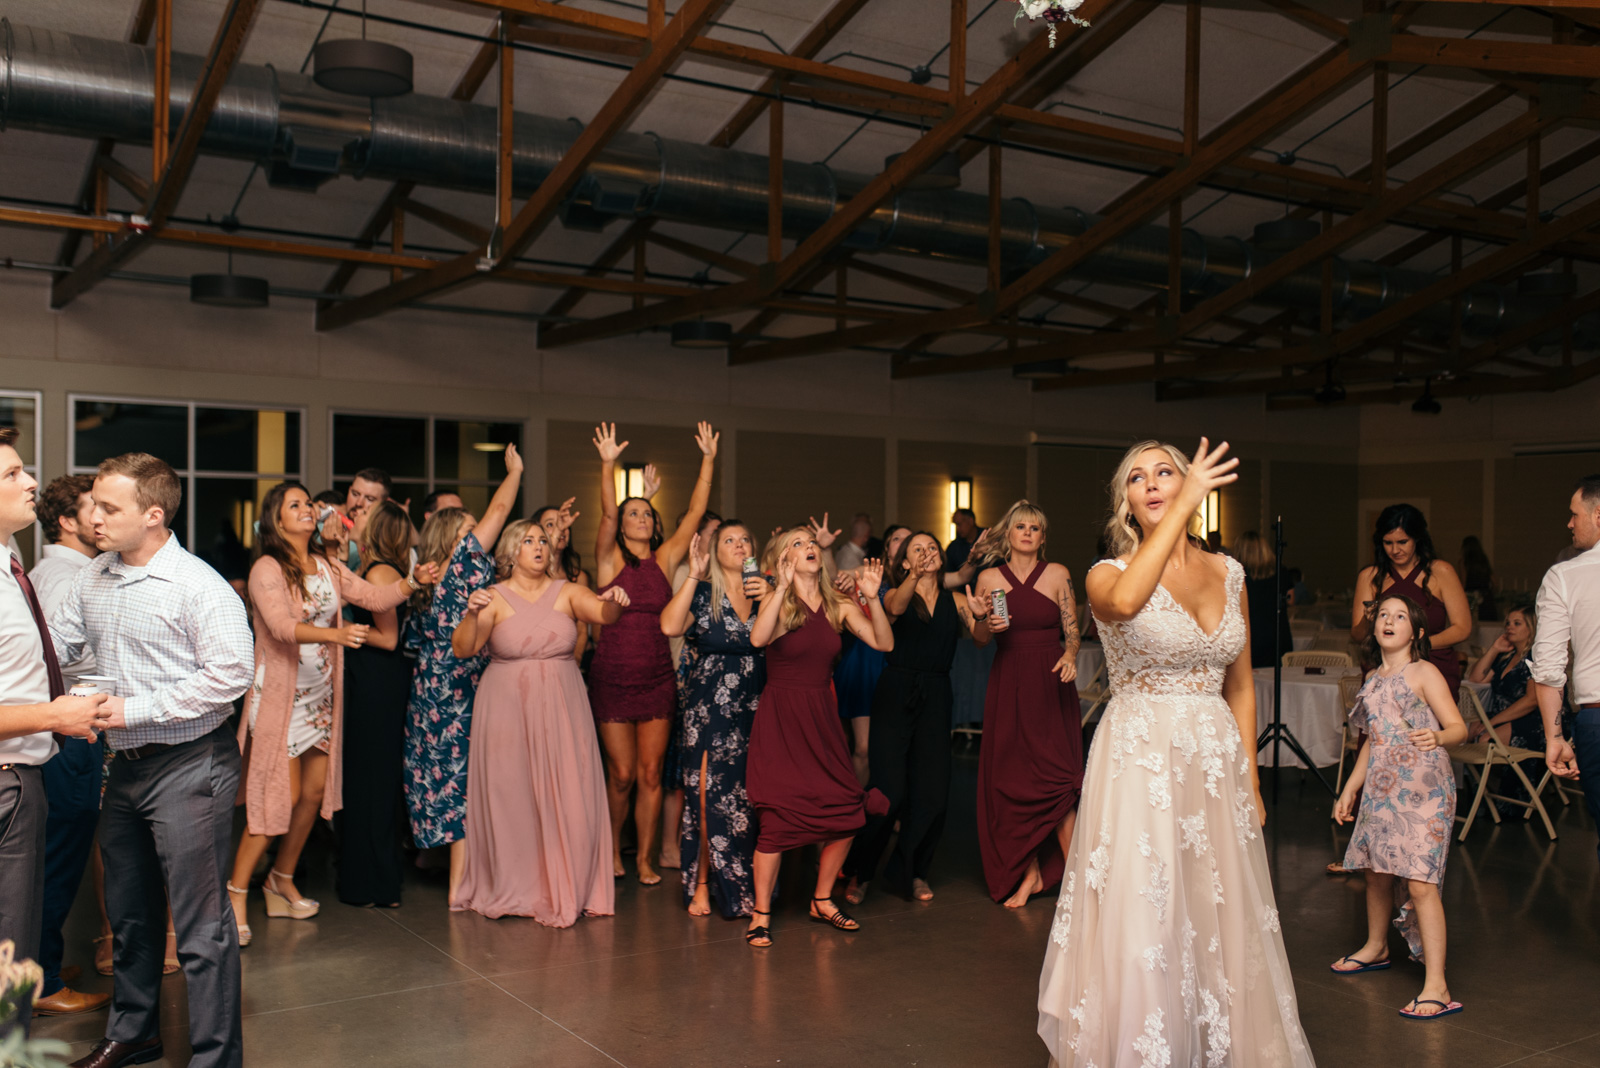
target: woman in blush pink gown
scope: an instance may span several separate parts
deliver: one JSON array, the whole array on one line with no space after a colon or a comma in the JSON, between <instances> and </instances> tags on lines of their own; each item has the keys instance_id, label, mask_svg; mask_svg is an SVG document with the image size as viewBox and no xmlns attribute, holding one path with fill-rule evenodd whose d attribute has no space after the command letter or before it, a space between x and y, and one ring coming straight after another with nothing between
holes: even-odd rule
<instances>
[{"instance_id":1,"label":"woman in blush pink gown","mask_svg":"<svg viewBox=\"0 0 1600 1068\"><path fill-rule=\"evenodd\" d=\"M520 520L507 527L495 552L501 583L473 593L451 643L458 658L474 657L487 645L491 659L477 690L472 722L466 826L467 857L453 909L475 911L492 918L508 915L529 916L553 928L571 926L580 915L612 915L615 907L610 857L610 825L603 771L585 687L573 655L579 623L614 624L627 604L627 594L615 586L601 596L552 574L550 538L543 527Z\"/></svg>"}]
</instances>

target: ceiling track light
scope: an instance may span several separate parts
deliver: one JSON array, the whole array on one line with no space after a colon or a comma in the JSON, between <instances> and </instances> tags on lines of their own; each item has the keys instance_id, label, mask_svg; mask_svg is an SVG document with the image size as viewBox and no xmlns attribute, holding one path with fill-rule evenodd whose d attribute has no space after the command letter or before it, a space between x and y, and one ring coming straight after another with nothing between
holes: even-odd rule
<instances>
[{"instance_id":1,"label":"ceiling track light","mask_svg":"<svg viewBox=\"0 0 1600 1068\"><path fill-rule=\"evenodd\" d=\"M1423 394L1410 406L1413 413L1435 415L1442 413L1442 406L1438 400L1432 396L1431 390L1432 378L1425 380Z\"/></svg>"}]
</instances>

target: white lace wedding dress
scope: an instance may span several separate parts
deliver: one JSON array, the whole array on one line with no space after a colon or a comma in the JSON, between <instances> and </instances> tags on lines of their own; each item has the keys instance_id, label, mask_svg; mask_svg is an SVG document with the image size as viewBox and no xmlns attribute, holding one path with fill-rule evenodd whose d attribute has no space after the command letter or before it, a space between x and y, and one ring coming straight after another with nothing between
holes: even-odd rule
<instances>
[{"instance_id":1,"label":"white lace wedding dress","mask_svg":"<svg viewBox=\"0 0 1600 1068\"><path fill-rule=\"evenodd\" d=\"M1233 715L1221 695L1224 672L1243 650L1248 626L1238 608L1244 572L1229 558L1226 611L1215 633L1208 635L1162 586L1133 619L1099 623L1113 694L1090 752L1075 830L1041 975L1039 1032L1057 1065L1075 1068L1311 1068L1314 1063L1304 1038L1274 900L1246 753ZM1096 566L1127 566L1113 559Z\"/></svg>"}]
</instances>

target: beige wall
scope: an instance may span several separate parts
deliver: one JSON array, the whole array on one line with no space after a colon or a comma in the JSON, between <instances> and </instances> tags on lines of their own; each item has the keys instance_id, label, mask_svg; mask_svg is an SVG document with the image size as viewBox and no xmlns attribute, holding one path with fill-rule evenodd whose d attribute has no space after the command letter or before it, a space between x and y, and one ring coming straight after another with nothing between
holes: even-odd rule
<instances>
[{"instance_id":1,"label":"beige wall","mask_svg":"<svg viewBox=\"0 0 1600 1068\"><path fill-rule=\"evenodd\" d=\"M749 527L758 546L763 545L773 529L803 523L813 516L820 523L826 514L830 528L847 532L851 519L856 512L868 512L882 525L886 487L886 448L883 438L751 430L740 430L737 435L736 512Z\"/></svg>"},{"instance_id":2,"label":"beige wall","mask_svg":"<svg viewBox=\"0 0 1600 1068\"><path fill-rule=\"evenodd\" d=\"M1307 588L1334 598L1353 588L1358 561L1355 512L1359 474L1356 464L1273 460L1268 468L1270 515L1283 518L1285 543L1284 564L1302 569Z\"/></svg>"},{"instance_id":3,"label":"beige wall","mask_svg":"<svg viewBox=\"0 0 1600 1068\"><path fill-rule=\"evenodd\" d=\"M973 508L981 526L995 522L1011 504L1027 495L1027 450L1025 446L970 445L955 441L900 441L898 445L898 508L889 521L902 523L915 531L929 531L943 542L948 539L950 514L949 489L952 479L970 477L973 482Z\"/></svg>"}]
</instances>

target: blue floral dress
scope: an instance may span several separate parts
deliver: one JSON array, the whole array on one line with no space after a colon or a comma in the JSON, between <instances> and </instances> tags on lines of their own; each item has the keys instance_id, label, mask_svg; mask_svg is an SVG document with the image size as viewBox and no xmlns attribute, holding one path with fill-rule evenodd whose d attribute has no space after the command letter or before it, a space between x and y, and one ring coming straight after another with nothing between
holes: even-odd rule
<instances>
[{"instance_id":1,"label":"blue floral dress","mask_svg":"<svg viewBox=\"0 0 1600 1068\"><path fill-rule=\"evenodd\" d=\"M1443 747L1424 752L1409 742L1408 731L1441 728L1432 710L1399 672L1388 676L1373 673L1364 683L1350 713L1352 730L1367 734L1370 747L1369 762L1355 826L1344 861L1345 868L1371 870L1396 876L1395 891L1399 913L1394 923L1408 941L1413 958L1421 960L1422 948L1404 879L1442 884L1456 808L1456 787L1450 757Z\"/></svg>"},{"instance_id":2,"label":"blue floral dress","mask_svg":"<svg viewBox=\"0 0 1600 1068\"><path fill-rule=\"evenodd\" d=\"M1508 663L1515 654L1505 653L1496 658L1490 670L1490 691L1485 710L1491 720L1527 694L1532 682L1530 661L1524 656L1508 668ZM1509 745L1543 752L1546 747L1542 716L1536 705L1530 712L1512 722Z\"/></svg>"},{"instance_id":3,"label":"blue floral dress","mask_svg":"<svg viewBox=\"0 0 1600 1068\"><path fill-rule=\"evenodd\" d=\"M494 582L494 562L473 534L466 535L457 546L444 571L427 611L413 612L407 619L406 647L416 655L405 740L406 797L415 843L420 848L432 848L464 838L470 718L478 683L488 661L487 650L472 659L457 659L451 649L451 636L464 615L469 594Z\"/></svg>"},{"instance_id":4,"label":"blue floral dress","mask_svg":"<svg viewBox=\"0 0 1600 1068\"><path fill-rule=\"evenodd\" d=\"M720 622L711 615L711 583L700 581L691 603L691 623L686 635L680 667L681 753L682 785L686 792L681 831L685 904L691 900L699 881L700 838L699 799L702 754L706 763L706 821L710 867L707 882L724 918L748 916L753 908L753 857L756 843L755 826L746 789L746 760L751 727L765 682L765 656L750 645L751 622L740 619L724 595Z\"/></svg>"}]
</instances>

